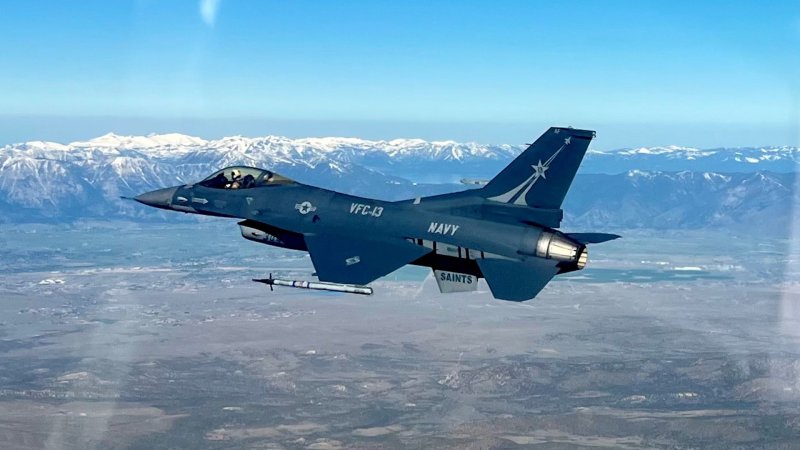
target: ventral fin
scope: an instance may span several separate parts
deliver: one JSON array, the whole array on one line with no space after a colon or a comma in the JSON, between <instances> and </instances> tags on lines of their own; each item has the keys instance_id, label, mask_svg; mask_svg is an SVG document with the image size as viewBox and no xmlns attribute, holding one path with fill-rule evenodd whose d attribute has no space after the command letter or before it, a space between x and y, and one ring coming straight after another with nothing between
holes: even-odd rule
<instances>
[{"instance_id":1,"label":"ventral fin","mask_svg":"<svg viewBox=\"0 0 800 450\"><path fill-rule=\"evenodd\" d=\"M473 275L447 271L439 270L434 270L434 275L440 291L442 293L465 292L476 291L478 286L478 277Z\"/></svg>"}]
</instances>

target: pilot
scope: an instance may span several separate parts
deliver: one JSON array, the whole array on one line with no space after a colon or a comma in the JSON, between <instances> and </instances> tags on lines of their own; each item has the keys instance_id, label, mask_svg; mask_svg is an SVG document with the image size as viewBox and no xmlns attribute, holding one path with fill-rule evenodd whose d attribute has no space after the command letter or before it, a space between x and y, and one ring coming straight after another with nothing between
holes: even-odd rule
<instances>
[{"instance_id":1,"label":"pilot","mask_svg":"<svg viewBox=\"0 0 800 450\"><path fill-rule=\"evenodd\" d=\"M239 189L241 186L242 177L241 172L239 169L233 169L231 173L231 181L226 187L230 189Z\"/></svg>"}]
</instances>

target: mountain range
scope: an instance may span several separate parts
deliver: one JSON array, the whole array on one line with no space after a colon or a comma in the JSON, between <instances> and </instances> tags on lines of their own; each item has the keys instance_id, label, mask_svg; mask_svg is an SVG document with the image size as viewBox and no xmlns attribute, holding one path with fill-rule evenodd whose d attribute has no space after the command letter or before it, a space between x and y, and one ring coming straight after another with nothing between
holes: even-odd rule
<instances>
[{"instance_id":1,"label":"mountain range","mask_svg":"<svg viewBox=\"0 0 800 450\"><path fill-rule=\"evenodd\" d=\"M241 164L267 168L304 182L359 195L367 195L389 200L446 192L465 188L455 183L461 178L491 178L524 149L525 145L492 145L411 139L376 141L353 138L315 138L293 139L276 136L249 138L239 136L210 140L178 134L127 136L108 134L91 140L66 144L37 141L6 145L0 149L0 222L61 221L102 218L149 219L160 216L119 199L156 188L197 181L222 167ZM745 229L755 225L770 231L786 231L791 224L797 198L794 173L800 157L800 148L790 146L705 149L673 146L607 150L590 149L565 203L566 225L597 228L678 228L725 227Z\"/></svg>"}]
</instances>

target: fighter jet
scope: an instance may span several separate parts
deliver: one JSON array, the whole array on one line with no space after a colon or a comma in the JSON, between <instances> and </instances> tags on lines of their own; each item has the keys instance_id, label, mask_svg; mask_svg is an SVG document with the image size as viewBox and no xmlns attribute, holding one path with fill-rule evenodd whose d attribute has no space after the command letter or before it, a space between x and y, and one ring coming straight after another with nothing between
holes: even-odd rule
<instances>
[{"instance_id":1,"label":"fighter jet","mask_svg":"<svg viewBox=\"0 0 800 450\"><path fill-rule=\"evenodd\" d=\"M534 298L554 276L583 269L588 261L587 245L609 241L621 236L604 233L565 233L558 230L563 218L562 203L595 131L554 127L548 130L497 175L479 188L394 202L354 196L303 184L268 170L250 167L227 167L194 184L176 186L141 194L134 199L148 206L187 213L242 219L239 224L243 238L272 246L308 252L319 281L281 280L272 278L257 280L267 284L358 293L372 293L366 285L408 264L431 267L441 293L475 291L480 278L485 279L493 296L501 300L522 301Z\"/></svg>"}]
</instances>

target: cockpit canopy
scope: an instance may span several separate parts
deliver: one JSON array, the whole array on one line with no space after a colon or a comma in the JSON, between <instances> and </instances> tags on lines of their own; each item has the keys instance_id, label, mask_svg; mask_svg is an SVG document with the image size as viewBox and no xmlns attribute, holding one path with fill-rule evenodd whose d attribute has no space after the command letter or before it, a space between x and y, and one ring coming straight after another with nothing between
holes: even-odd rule
<instances>
[{"instance_id":1,"label":"cockpit canopy","mask_svg":"<svg viewBox=\"0 0 800 450\"><path fill-rule=\"evenodd\" d=\"M221 189L244 189L289 184L296 183L290 179L267 170L244 166L233 166L220 170L197 184L210 188Z\"/></svg>"}]
</instances>

